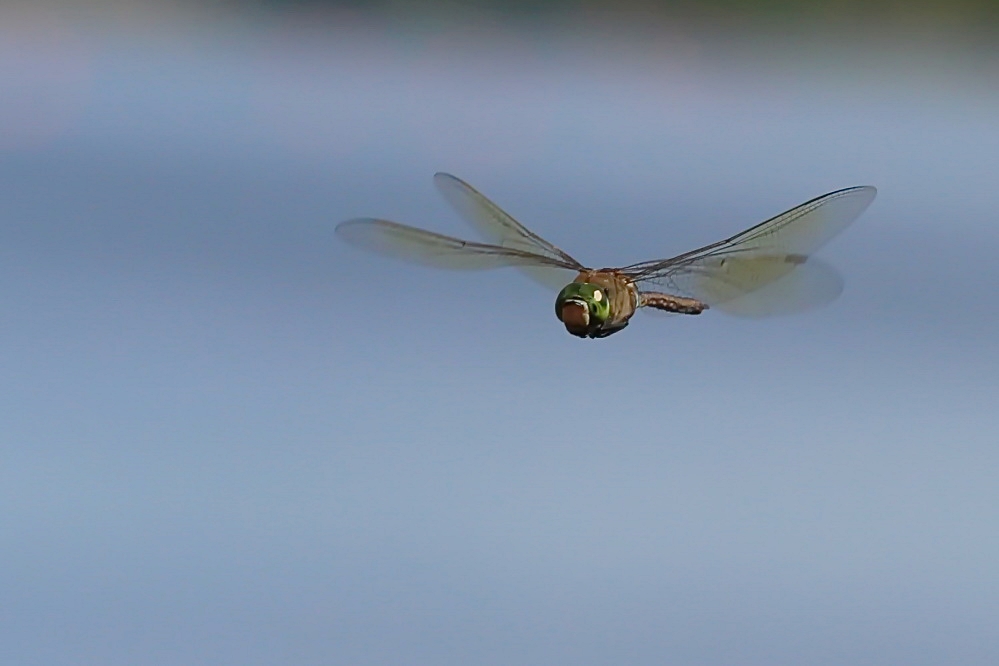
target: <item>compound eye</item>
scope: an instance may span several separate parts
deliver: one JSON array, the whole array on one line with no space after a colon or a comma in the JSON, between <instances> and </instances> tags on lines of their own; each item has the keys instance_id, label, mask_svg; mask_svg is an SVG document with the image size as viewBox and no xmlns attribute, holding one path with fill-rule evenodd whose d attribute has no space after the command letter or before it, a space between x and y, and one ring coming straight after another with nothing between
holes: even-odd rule
<instances>
[{"instance_id":1,"label":"compound eye","mask_svg":"<svg viewBox=\"0 0 999 666\"><path fill-rule=\"evenodd\" d=\"M603 294L601 290L598 289L593 292L593 297L596 302L600 302L603 298Z\"/></svg>"}]
</instances>

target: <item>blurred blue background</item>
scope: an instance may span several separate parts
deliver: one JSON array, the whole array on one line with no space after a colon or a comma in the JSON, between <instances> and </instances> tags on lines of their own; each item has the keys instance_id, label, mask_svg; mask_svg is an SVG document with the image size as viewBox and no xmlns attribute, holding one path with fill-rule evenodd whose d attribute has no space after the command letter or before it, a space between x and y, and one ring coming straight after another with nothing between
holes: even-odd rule
<instances>
[{"instance_id":1,"label":"blurred blue background","mask_svg":"<svg viewBox=\"0 0 999 666\"><path fill-rule=\"evenodd\" d=\"M973 13L884 15L873 12L756 14L733 3L702 12L607 13L597 4L519 15L402 4L371 12L329 5L212 5L118 2L81 10L71 4L5 4L0 13L0 662L6 664L999 664L999 432L996 178L999 173L999 53ZM881 194L865 215L821 254L845 275L846 291L831 307L797 316L752 322L712 312L694 318L637 316L628 330L601 342L572 339L553 316L554 297L515 272L440 273L369 256L337 242L332 229L342 219L368 214L471 237L434 191L432 173L455 172L586 264L613 265L669 256L729 235L828 190L874 184Z\"/></svg>"}]
</instances>

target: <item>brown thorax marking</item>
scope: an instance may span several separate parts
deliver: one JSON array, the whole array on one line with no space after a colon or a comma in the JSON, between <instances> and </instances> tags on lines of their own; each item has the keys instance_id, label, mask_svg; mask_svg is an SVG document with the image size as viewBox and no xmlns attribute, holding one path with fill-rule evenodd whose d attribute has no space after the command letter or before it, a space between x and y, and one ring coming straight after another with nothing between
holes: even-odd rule
<instances>
[{"instance_id":1,"label":"brown thorax marking","mask_svg":"<svg viewBox=\"0 0 999 666\"><path fill-rule=\"evenodd\" d=\"M709 308L708 304L696 299L658 292L639 292L631 279L612 269L581 271L573 282L586 282L602 286L611 302L611 320L608 324L616 324L628 321L639 307L648 307L679 314L699 314Z\"/></svg>"},{"instance_id":2,"label":"brown thorax marking","mask_svg":"<svg viewBox=\"0 0 999 666\"><path fill-rule=\"evenodd\" d=\"M605 328L614 328L628 321L640 305L640 294L631 279L622 274L609 269L581 271L573 281L577 283L589 283L599 285L606 294L610 304L610 318L605 324Z\"/></svg>"},{"instance_id":3,"label":"brown thorax marking","mask_svg":"<svg viewBox=\"0 0 999 666\"><path fill-rule=\"evenodd\" d=\"M650 307L668 312L680 314L699 314L708 309L709 305L696 299L658 292L639 292L633 281L626 276L612 269L588 270L579 273L573 282L581 283L585 282L602 286L611 304L611 316L604 328L613 328L624 324L632 317L639 307Z\"/></svg>"}]
</instances>

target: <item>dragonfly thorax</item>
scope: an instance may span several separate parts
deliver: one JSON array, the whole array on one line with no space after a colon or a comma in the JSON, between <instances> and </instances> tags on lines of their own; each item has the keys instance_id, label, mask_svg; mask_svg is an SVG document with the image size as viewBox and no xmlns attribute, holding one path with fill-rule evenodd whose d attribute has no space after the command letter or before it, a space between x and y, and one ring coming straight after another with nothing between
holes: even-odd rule
<instances>
[{"instance_id":1,"label":"dragonfly thorax","mask_svg":"<svg viewBox=\"0 0 999 666\"><path fill-rule=\"evenodd\" d=\"M607 293L600 285L583 282L573 282L562 289L557 298L555 308L557 317L563 322L568 332L579 337L591 337L601 329L610 316L611 312L610 300Z\"/></svg>"}]
</instances>

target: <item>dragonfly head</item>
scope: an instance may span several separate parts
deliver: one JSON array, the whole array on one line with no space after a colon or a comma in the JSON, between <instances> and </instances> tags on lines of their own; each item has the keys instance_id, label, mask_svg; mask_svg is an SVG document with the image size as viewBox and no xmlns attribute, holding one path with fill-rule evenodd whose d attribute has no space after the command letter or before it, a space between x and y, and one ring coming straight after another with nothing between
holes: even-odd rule
<instances>
[{"instance_id":1,"label":"dragonfly head","mask_svg":"<svg viewBox=\"0 0 999 666\"><path fill-rule=\"evenodd\" d=\"M592 283L574 283L565 286L559 294L556 301L556 315L564 324L568 332L579 337L586 337L599 330L610 317L610 303L606 292L603 287Z\"/></svg>"}]
</instances>

